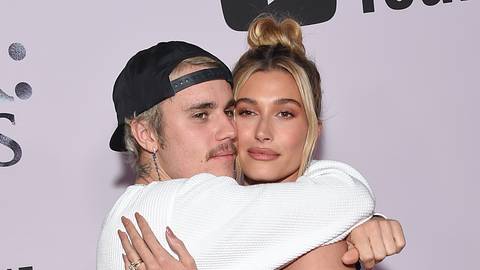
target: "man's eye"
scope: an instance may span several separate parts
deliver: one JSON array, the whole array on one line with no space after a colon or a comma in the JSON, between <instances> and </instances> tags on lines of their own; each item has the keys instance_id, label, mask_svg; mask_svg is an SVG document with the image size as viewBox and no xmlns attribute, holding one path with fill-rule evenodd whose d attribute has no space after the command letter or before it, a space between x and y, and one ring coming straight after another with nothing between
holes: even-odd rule
<instances>
[{"instance_id":1,"label":"man's eye","mask_svg":"<svg viewBox=\"0 0 480 270\"><path fill-rule=\"evenodd\" d=\"M206 119L208 116L209 115L205 112L200 112L193 114L193 116L192 117L196 119Z\"/></svg>"},{"instance_id":2,"label":"man's eye","mask_svg":"<svg viewBox=\"0 0 480 270\"><path fill-rule=\"evenodd\" d=\"M225 110L225 115L226 113L227 117L232 118L234 115L234 111L232 110Z\"/></svg>"},{"instance_id":3,"label":"man's eye","mask_svg":"<svg viewBox=\"0 0 480 270\"><path fill-rule=\"evenodd\" d=\"M294 117L294 116L291 112L285 111L283 111L278 114L281 118L286 118L286 119Z\"/></svg>"}]
</instances>

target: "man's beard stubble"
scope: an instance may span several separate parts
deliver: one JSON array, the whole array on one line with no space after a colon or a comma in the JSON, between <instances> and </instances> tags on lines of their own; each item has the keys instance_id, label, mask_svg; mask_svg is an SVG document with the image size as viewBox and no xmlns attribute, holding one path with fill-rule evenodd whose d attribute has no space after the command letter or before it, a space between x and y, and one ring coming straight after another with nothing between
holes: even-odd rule
<instances>
[{"instance_id":1,"label":"man's beard stubble","mask_svg":"<svg viewBox=\"0 0 480 270\"><path fill-rule=\"evenodd\" d=\"M235 145L234 145L232 141L229 141L229 142L221 144L215 147L208 152L206 156L206 161L210 160L210 159L218 156L227 155L231 155L236 156L237 154L237 149Z\"/></svg>"}]
</instances>

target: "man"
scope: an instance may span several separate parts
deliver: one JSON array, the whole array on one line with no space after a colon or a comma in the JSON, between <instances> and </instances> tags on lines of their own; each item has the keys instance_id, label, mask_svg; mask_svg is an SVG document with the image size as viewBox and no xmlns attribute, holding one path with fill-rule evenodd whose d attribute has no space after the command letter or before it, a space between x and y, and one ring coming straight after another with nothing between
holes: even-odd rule
<instances>
[{"instance_id":1,"label":"man","mask_svg":"<svg viewBox=\"0 0 480 270\"><path fill-rule=\"evenodd\" d=\"M280 267L315 247L343 239L354 225L371 217L374 209L373 195L361 177L335 173L319 176L312 175L312 180L295 183L260 185L244 187L239 185L232 179L235 151L234 143L236 136L233 120L232 76L228 68L216 57L196 46L183 42L165 42L142 51L131 58L116 80L113 96L117 114L118 126L111 139L110 146L115 151L129 151L135 158L137 178L116 203L108 215L104 224L97 251L97 269L123 269L122 250L117 230L121 228L121 216L131 217L136 211L143 214L157 237L162 235L166 225L170 226L188 246L200 269L267 269ZM140 261L134 260L129 268L137 269ZM166 247L167 243L165 237L159 237L160 243ZM362 243L370 241L366 237Z\"/></svg>"}]
</instances>

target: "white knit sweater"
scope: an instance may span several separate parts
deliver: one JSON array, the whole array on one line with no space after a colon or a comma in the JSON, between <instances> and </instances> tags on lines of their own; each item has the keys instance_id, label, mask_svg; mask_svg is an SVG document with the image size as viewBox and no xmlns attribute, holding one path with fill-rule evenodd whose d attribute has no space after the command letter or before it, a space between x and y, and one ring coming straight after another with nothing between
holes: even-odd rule
<instances>
[{"instance_id":1,"label":"white knit sweater","mask_svg":"<svg viewBox=\"0 0 480 270\"><path fill-rule=\"evenodd\" d=\"M265 184L250 186L240 186L234 179L227 177L217 177L208 173L199 174L191 178L154 182L147 185L131 185L115 204L106 218L98 244L97 255L97 270L124 270L122 255L123 251L116 230L123 229L120 219L122 215L132 219L135 212L139 212L146 218L162 245L173 255L164 237L166 225L170 226L176 235L182 239L195 260L199 269L276 269L316 247L341 240L356 226L372 216L374 209L374 197L365 179L355 170L346 164L330 161L318 161L311 164L304 175L294 183Z\"/></svg>"}]
</instances>

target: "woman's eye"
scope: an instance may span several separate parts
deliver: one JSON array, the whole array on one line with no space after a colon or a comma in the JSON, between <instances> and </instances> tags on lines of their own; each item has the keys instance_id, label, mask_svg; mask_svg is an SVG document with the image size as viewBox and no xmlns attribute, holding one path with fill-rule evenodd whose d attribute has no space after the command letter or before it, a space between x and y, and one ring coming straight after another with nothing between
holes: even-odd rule
<instances>
[{"instance_id":1,"label":"woman's eye","mask_svg":"<svg viewBox=\"0 0 480 270\"><path fill-rule=\"evenodd\" d=\"M208 115L206 112L200 112L193 114L193 116L192 117L196 119L206 119Z\"/></svg>"},{"instance_id":2,"label":"woman's eye","mask_svg":"<svg viewBox=\"0 0 480 270\"><path fill-rule=\"evenodd\" d=\"M292 118L294 115L291 113L287 111L283 111L278 114L278 115L283 118Z\"/></svg>"},{"instance_id":3,"label":"woman's eye","mask_svg":"<svg viewBox=\"0 0 480 270\"><path fill-rule=\"evenodd\" d=\"M246 110L240 110L238 113L238 115L243 116L253 116L256 114L252 111Z\"/></svg>"}]
</instances>

